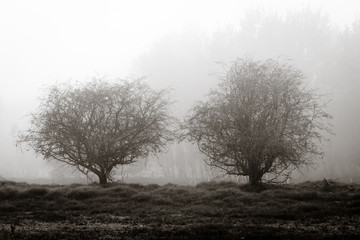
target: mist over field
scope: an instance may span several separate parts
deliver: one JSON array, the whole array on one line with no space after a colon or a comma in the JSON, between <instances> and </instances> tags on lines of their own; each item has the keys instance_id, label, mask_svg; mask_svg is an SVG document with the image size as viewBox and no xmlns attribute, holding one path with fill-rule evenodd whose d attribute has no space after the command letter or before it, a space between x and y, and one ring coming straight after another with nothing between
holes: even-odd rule
<instances>
[{"instance_id":1,"label":"mist over field","mask_svg":"<svg viewBox=\"0 0 360 240\"><path fill-rule=\"evenodd\" d=\"M355 1L159 1L62 1L57 3L46 1L2 1L0 5L0 27L1 31L0 46L0 178L43 183L70 183L91 181L76 169L53 161L47 162L32 152L14 146L18 133L27 129L29 125L29 114L36 110L47 87L65 82L70 83L85 82L94 77L110 79L145 76L145 82L155 89L169 88L173 101L172 113L182 121L189 109L199 101L206 99L206 94L216 87L227 66L238 58L287 60L302 71L307 77L308 86L316 89L325 96L323 101L329 101L328 112L332 115L333 135L328 135L330 141L323 145L324 157L316 161L314 166L304 167L300 172L294 172L290 182L299 182L326 178L348 183L360 183L360 106L360 33L359 4ZM246 178L225 177L222 172L206 165L197 147L186 142L176 143L168 146L166 152L141 160L131 166L120 167L117 171L117 179L129 182L197 184L202 181L217 179L247 182Z\"/></svg>"}]
</instances>

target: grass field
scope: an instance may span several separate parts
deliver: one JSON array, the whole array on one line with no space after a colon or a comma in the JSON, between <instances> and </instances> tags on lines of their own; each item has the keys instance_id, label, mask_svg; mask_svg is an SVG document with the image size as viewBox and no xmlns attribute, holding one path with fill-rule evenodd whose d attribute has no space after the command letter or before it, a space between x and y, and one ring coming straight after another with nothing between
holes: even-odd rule
<instances>
[{"instance_id":1,"label":"grass field","mask_svg":"<svg viewBox=\"0 0 360 240\"><path fill-rule=\"evenodd\" d=\"M132 184L86 185L33 185L11 182L0 182L0 239L352 239L360 236L360 185L347 185L339 183L331 183L327 185L320 181L286 185L265 185L260 189L253 190L247 185L242 185L230 182L218 182L202 183L195 186L181 186L170 184L162 186L153 184L147 185Z\"/></svg>"}]
</instances>

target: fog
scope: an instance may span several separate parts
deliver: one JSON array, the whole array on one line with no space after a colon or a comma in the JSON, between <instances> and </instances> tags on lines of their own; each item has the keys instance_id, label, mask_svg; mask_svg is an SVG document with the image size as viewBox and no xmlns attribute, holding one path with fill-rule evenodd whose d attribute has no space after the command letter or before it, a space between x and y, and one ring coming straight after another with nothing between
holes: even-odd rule
<instances>
[{"instance_id":1,"label":"fog","mask_svg":"<svg viewBox=\"0 0 360 240\"><path fill-rule=\"evenodd\" d=\"M334 134L324 147L325 155L314 167L302 169L302 174L294 174L293 181L301 181L328 178L349 182L360 182L360 106L360 22L358 1L174 1L0 1L0 82L0 176L7 179L19 179L31 181L42 179L53 183L57 179L76 179L81 175L73 170L55 163L45 161L31 152L23 151L15 146L16 134L28 126L28 114L35 110L46 87L64 81L72 82L85 81L92 77L123 78L129 76L145 76L149 85L155 88L171 88L174 101L173 114L181 119L195 102L202 99L210 89L216 87L218 75L223 71L223 64L229 64L238 57L288 59L308 76L309 85L326 94L330 102L328 111L333 115ZM200 155L193 146L183 144L170 146L167 152L131 168L119 169L119 176L138 178L160 178L164 181L193 183L205 179L209 180L222 174L205 167Z\"/></svg>"}]
</instances>

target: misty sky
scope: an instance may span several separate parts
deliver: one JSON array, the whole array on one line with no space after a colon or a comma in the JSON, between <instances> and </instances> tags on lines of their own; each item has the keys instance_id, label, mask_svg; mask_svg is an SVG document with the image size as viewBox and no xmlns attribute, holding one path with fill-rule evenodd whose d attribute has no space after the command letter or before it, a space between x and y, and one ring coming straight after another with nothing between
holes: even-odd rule
<instances>
[{"instance_id":1,"label":"misty sky","mask_svg":"<svg viewBox=\"0 0 360 240\"><path fill-rule=\"evenodd\" d=\"M169 0L159 1L152 0L106 1L73 0L69 1L12 1L1 0L0 5L0 170L0 176L11 177L47 177L49 169L41 158L35 159L31 153L23 153L15 147L14 136L19 129L23 129L27 122L24 116L36 108L43 88L56 82L69 81L82 81L94 76L124 77L138 74L135 63L140 56L150 50L154 43L166 34L180 32L186 27L192 26L206 32L211 32L229 25L237 25L247 10L257 8L268 11L276 11L281 14L307 7L327 13L334 26L344 29L359 17L360 10L358 1L285 1L240 1L212 0L202 1L173 1ZM171 81L163 83L164 87L171 86Z\"/></svg>"}]
</instances>

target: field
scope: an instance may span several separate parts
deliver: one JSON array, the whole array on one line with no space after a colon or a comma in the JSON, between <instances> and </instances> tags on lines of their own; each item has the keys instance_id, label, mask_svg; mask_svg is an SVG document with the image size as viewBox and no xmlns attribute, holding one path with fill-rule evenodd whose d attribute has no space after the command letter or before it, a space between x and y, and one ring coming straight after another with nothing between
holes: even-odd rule
<instances>
[{"instance_id":1,"label":"field","mask_svg":"<svg viewBox=\"0 0 360 240\"><path fill-rule=\"evenodd\" d=\"M0 239L159 239L353 239L360 236L360 185L347 185L333 182L328 184L320 181L286 185L265 185L258 189L253 189L248 186L229 182L218 182L202 183L195 186L181 186L170 184L161 186L153 184L149 185L131 184L85 185L35 185L11 182L0 182Z\"/></svg>"}]
</instances>

